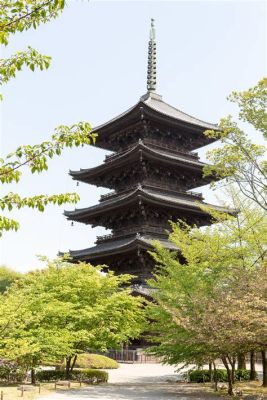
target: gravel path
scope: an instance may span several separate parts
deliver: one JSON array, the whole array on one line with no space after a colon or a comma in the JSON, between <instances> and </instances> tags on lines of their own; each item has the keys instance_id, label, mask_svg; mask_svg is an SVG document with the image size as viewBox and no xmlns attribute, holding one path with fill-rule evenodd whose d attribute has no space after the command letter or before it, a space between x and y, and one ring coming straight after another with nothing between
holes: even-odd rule
<instances>
[{"instance_id":1,"label":"gravel path","mask_svg":"<svg viewBox=\"0 0 267 400\"><path fill-rule=\"evenodd\" d=\"M179 383L173 384L178 381L182 376L175 372L174 368L169 366L163 366L159 364L121 364L119 369L109 371L109 384L106 385L94 386L78 390L59 390L55 393L47 396L43 396L38 400L171 400L175 399L184 400L219 400L216 396L199 393L199 389L193 385Z\"/></svg>"},{"instance_id":2,"label":"gravel path","mask_svg":"<svg viewBox=\"0 0 267 400\"><path fill-rule=\"evenodd\" d=\"M45 397L41 397L42 400L175 400L218 400L218 396L211 395L204 393L200 393L196 387L183 384L167 384L125 385L114 385L110 385L100 386L96 386L80 390L70 390L63 393L58 393Z\"/></svg>"},{"instance_id":3,"label":"gravel path","mask_svg":"<svg viewBox=\"0 0 267 400\"><path fill-rule=\"evenodd\" d=\"M175 370L178 369L171 366L158 364L152 364L149 363L145 364L120 364L120 368L108 371L109 375L109 383L136 383L140 384L159 383L166 383L166 381L176 381L181 378L181 373L176 373Z\"/></svg>"}]
</instances>

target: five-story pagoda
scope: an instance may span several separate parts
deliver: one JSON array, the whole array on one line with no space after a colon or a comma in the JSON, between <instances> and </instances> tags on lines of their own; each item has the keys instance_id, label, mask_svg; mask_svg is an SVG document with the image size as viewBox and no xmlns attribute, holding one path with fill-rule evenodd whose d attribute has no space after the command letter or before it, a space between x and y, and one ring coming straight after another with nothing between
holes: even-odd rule
<instances>
[{"instance_id":1,"label":"five-story pagoda","mask_svg":"<svg viewBox=\"0 0 267 400\"><path fill-rule=\"evenodd\" d=\"M69 172L73 179L98 186L109 188L114 190L101 197L99 204L91 207L64 212L68 219L94 226L102 226L111 230L111 234L98 238L94 247L69 252L74 261L85 261L94 265L105 264L118 274L129 273L136 276L134 283L143 285L153 269L153 261L147 250L152 248L151 241L158 240L166 248L177 250L168 240L169 221L185 220L188 224L205 225L210 223L210 216L198 206L203 200L202 195L189 191L210 182L203 175L203 164L194 150L211 142L203 133L206 129L217 129L217 125L207 123L188 115L164 102L161 96L156 93L156 45L153 19L151 24L148 57L147 93L141 97L137 104L122 114L108 122L94 129L98 134L96 146L113 151L111 155L107 156L103 164L93 168Z\"/></svg>"}]
</instances>

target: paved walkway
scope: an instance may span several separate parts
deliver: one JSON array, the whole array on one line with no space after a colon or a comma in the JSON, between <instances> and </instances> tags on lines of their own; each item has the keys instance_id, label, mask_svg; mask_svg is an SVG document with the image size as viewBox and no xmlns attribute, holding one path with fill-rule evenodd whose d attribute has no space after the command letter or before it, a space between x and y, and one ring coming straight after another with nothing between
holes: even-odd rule
<instances>
[{"instance_id":1,"label":"paved walkway","mask_svg":"<svg viewBox=\"0 0 267 400\"><path fill-rule=\"evenodd\" d=\"M79 390L63 390L59 390L53 394L41 397L40 400L171 400L175 399L184 400L218 400L217 396L198 393L199 389L194 385L178 383L173 383L182 378L181 375L175 372L174 368L169 366L163 366L159 364L121 364L120 368L116 370L109 370L109 384L105 385L93 386Z\"/></svg>"},{"instance_id":2,"label":"paved walkway","mask_svg":"<svg viewBox=\"0 0 267 400\"><path fill-rule=\"evenodd\" d=\"M64 393L56 393L45 397L41 397L42 400L179 400L218 400L218 396L205 393L201 393L193 387L183 384L152 384L148 385L116 385L94 386L87 389L75 390L69 390Z\"/></svg>"}]
</instances>

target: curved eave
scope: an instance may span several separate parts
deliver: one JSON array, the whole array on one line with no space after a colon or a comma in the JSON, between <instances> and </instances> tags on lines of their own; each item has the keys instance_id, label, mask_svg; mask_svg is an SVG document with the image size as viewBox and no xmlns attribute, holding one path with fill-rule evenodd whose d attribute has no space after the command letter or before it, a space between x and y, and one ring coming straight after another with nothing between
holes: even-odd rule
<instances>
[{"instance_id":1,"label":"curved eave","mask_svg":"<svg viewBox=\"0 0 267 400\"><path fill-rule=\"evenodd\" d=\"M174 126L181 127L190 132L202 135L204 131L209 129L212 130L218 130L218 126L213 124L209 124L201 121L192 117L188 120L182 119L182 115L191 117L181 112L181 119L176 117L160 111L155 108L153 108L145 103L144 104L144 113L160 122L168 121L167 122ZM203 136L203 141L208 142L215 140L204 137Z\"/></svg>"},{"instance_id":2,"label":"curved eave","mask_svg":"<svg viewBox=\"0 0 267 400\"><path fill-rule=\"evenodd\" d=\"M102 259L112 255L129 253L135 250L140 249L145 249L145 250L153 248L153 246L151 242L154 238L143 236L136 235L129 238L118 240L114 240L94 246L90 248L79 250L69 250L70 256L75 260L95 260L100 258ZM167 248L174 251L178 251L177 247L166 239L167 240L159 240L163 247Z\"/></svg>"},{"instance_id":3,"label":"curved eave","mask_svg":"<svg viewBox=\"0 0 267 400\"><path fill-rule=\"evenodd\" d=\"M122 208L126 206L128 207L135 204L141 200L145 203L154 205L166 208L177 209L184 211L205 215L205 211L201 210L199 204L211 207L215 210L228 213L232 211L222 207L216 206L206 203L193 200L185 199L162 193L157 193L139 188L125 195L118 196L100 203L91 207L80 209L76 209L73 211L64 211L64 215L70 220L89 223L89 218L93 217L93 218Z\"/></svg>"},{"instance_id":4,"label":"curved eave","mask_svg":"<svg viewBox=\"0 0 267 400\"><path fill-rule=\"evenodd\" d=\"M161 100L161 96L154 94L144 95L138 103L121 114L105 123L94 128L93 131L98 134L98 138L96 142L96 146L109 150L113 147L103 140L106 135L111 134L119 130L125 126L126 120L128 125L138 122L145 116L152 118L156 121L169 124L173 126L185 128L184 129L196 134L203 134L204 131L208 129L214 130L218 130L218 125L209 123L206 122L191 116L166 103ZM206 137L203 137L203 146L214 141L214 139L210 139Z\"/></svg>"},{"instance_id":5,"label":"curved eave","mask_svg":"<svg viewBox=\"0 0 267 400\"><path fill-rule=\"evenodd\" d=\"M80 171L70 171L69 173L73 179L82 181L89 182L90 178L94 179L96 177L109 171L113 171L115 169L129 164L129 161L138 161L140 152L142 152L142 158L146 157L147 159L156 161L157 162L161 162L165 164L183 167L183 168L198 171L196 172L201 172L202 169L206 164L196 160L190 158L185 156L180 156L173 153L169 153L163 150L159 151L153 148L151 148L142 143L138 143L138 144L134 146L128 151L110 161L104 163L96 167L88 169L80 169Z\"/></svg>"}]
</instances>

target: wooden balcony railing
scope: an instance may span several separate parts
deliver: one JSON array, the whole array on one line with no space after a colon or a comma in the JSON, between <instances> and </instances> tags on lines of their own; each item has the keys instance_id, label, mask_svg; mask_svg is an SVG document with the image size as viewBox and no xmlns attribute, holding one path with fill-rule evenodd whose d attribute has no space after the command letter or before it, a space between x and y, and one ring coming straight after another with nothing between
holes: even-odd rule
<instances>
[{"instance_id":1,"label":"wooden balcony railing","mask_svg":"<svg viewBox=\"0 0 267 400\"><path fill-rule=\"evenodd\" d=\"M156 140L150 139L143 139L142 142L146 145L151 145L151 146L156 148L159 150L166 150L172 154L180 155L181 156L185 158L189 158L198 161L199 159L198 153L185 150L180 150L176 149L172 146L165 143L160 142ZM109 162L121 156L127 152L137 144L131 144L130 146L126 147L123 151L115 153L110 154L105 157L105 162Z\"/></svg>"}]
</instances>

